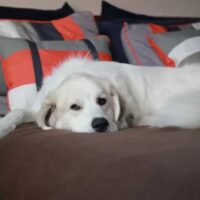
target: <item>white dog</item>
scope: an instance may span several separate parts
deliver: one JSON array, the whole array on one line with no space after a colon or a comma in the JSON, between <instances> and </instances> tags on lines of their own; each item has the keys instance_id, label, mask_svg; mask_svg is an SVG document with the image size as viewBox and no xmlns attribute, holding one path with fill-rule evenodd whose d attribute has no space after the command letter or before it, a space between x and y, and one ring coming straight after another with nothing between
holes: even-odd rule
<instances>
[{"instance_id":1,"label":"white dog","mask_svg":"<svg viewBox=\"0 0 200 200\"><path fill-rule=\"evenodd\" d=\"M53 71L51 75L45 79L43 85L36 98L31 108L27 108L24 110L13 110L0 121L0 136L3 136L15 129L16 126L25 122L34 121L43 129L65 129L77 132L112 132L124 128L135 126L145 126L158 127L173 126L185 128L195 128L200 127L200 66L190 66L183 68L145 67L122 64L114 62L91 61L83 58L75 58L66 61Z\"/></svg>"}]
</instances>

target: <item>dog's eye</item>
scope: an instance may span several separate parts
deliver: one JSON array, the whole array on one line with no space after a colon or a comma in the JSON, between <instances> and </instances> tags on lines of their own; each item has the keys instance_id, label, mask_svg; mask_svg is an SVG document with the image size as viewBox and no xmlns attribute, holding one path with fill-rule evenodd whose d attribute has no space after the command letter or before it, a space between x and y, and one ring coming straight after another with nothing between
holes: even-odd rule
<instances>
[{"instance_id":1,"label":"dog's eye","mask_svg":"<svg viewBox=\"0 0 200 200\"><path fill-rule=\"evenodd\" d=\"M99 104L101 106L105 105L107 101L106 100L105 98L99 98L101 97L97 98L97 104Z\"/></svg>"},{"instance_id":2,"label":"dog's eye","mask_svg":"<svg viewBox=\"0 0 200 200\"><path fill-rule=\"evenodd\" d=\"M81 107L80 106L76 104L72 104L70 107L70 109L75 110L77 111L81 109Z\"/></svg>"}]
</instances>

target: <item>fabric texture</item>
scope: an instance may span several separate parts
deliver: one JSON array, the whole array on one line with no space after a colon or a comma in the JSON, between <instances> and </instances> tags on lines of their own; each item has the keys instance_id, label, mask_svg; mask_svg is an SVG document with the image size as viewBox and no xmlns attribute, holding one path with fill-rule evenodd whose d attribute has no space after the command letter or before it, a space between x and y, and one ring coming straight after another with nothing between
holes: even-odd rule
<instances>
[{"instance_id":1,"label":"fabric texture","mask_svg":"<svg viewBox=\"0 0 200 200\"><path fill-rule=\"evenodd\" d=\"M73 56L79 56L88 57L92 59L97 59L93 57L94 53L98 58L100 60L111 60L111 57L107 38L103 37L99 37L95 39L89 41L93 47L93 50L84 40L68 41L41 41L40 43L36 43L30 42L35 45L30 45L29 41L21 39L15 39L0 37L0 54L2 57L2 64L4 77L8 90L8 100L9 106L11 110L16 109L22 109L26 106L32 104L32 99L34 99L37 92L35 82L39 79L41 79L39 82L42 82L42 78L50 75L53 69L66 59ZM38 77L38 69L41 76L42 73L44 77ZM42 69L39 69L40 67L41 65ZM8 48L3 48L6 46Z\"/></svg>"},{"instance_id":2,"label":"fabric texture","mask_svg":"<svg viewBox=\"0 0 200 200\"><path fill-rule=\"evenodd\" d=\"M192 62L191 58L194 54L197 55L200 53L200 31L196 30L186 29L186 30L170 32L152 35L149 39L149 43L158 56L166 66L182 66L182 62L187 63L186 58L190 59L190 62ZM196 60L197 56L194 57L198 64L198 60ZM168 61L171 60L171 62Z\"/></svg>"},{"instance_id":3,"label":"fabric texture","mask_svg":"<svg viewBox=\"0 0 200 200\"><path fill-rule=\"evenodd\" d=\"M200 181L200 162L199 158L200 146L200 140L199 129L195 130L188 130L173 128L158 129L146 128L134 128L125 130L115 133L105 134L73 134L67 131L59 130L42 131L33 124L28 124L20 127L12 133L0 141L0 200L53 200L57 199L62 200L87 200L91 199L100 200L108 200L112 199L119 200L123 199L128 200L138 199L143 200L158 199L167 200L200 200L200 195L199 187Z\"/></svg>"}]
</instances>

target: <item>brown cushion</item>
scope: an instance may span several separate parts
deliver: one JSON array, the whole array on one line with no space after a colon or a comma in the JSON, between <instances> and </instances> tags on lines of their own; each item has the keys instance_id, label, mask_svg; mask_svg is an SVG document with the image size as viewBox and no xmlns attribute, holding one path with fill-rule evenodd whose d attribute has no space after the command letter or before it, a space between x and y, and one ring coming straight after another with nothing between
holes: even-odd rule
<instances>
[{"instance_id":1,"label":"brown cushion","mask_svg":"<svg viewBox=\"0 0 200 200\"><path fill-rule=\"evenodd\" d=\"M64 131L42 131L33 124L28 124L20 127L16 131L4 138L0 142L0 199L3 200L113 200L177 200L200 199L200 161L199 157L200 147L200 129L196 130L184 130L173 128L158 129L142 128L137 128L121 131L116 134L74 134Z\"/></svg>"}]
</instances>

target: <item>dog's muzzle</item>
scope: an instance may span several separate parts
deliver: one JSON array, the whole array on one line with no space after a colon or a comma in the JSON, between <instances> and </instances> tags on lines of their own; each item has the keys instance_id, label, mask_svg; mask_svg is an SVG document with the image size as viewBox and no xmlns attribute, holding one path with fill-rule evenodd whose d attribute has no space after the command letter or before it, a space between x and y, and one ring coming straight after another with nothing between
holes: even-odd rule
<instances>
[{"instance_id":1,"label":"dog's muzzle","mask_svg":"<svg viewBox=\"0 0 200 200\"><path fill-rule=\"evenodd\" d=\"M104 118L95 118L94 120L93 118L92 124L92 128L97 132L105 132L107 129L109 125L108 121Z\"/></svg>"}]
</instances>

